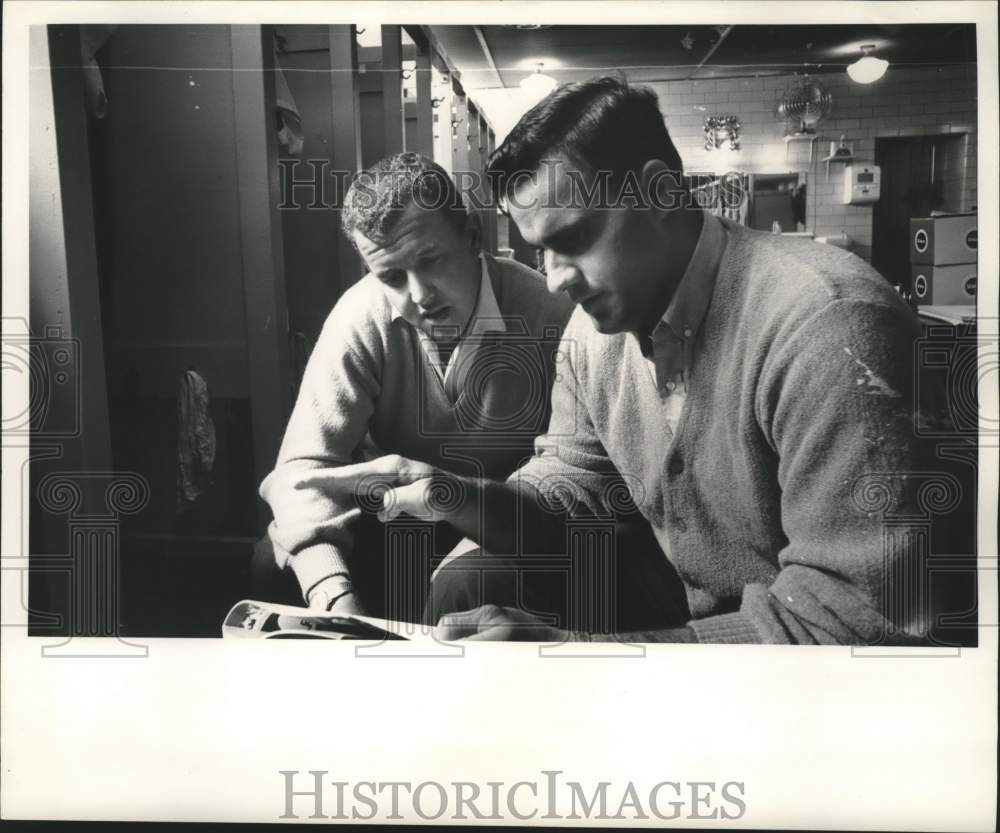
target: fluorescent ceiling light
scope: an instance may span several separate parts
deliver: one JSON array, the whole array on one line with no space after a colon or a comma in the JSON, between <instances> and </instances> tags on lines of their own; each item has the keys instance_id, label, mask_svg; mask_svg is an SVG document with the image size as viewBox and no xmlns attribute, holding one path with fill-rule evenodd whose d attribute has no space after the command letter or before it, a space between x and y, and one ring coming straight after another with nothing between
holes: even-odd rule
<instances>
[{"instance_id":1,"label":"fluorescent ceiling light","mask_svg":"<svg viewBox=\"0 0 1000 833\"><path fill-rule=\"evenodd\" d=\"M888 61L871 56L869 52L874 49L874 45L865 45L860 48L864 54L861 58L847 67L847 73L853 82L864 84L870 84L882 78L890 65Z\"/></svg>"}]
</instances>

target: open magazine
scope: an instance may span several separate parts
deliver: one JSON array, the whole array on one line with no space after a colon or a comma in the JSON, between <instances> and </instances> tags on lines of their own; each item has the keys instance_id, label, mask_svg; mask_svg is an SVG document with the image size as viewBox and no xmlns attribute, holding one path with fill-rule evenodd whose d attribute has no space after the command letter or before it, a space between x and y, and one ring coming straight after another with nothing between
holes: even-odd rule
<instances>
[{"instance_id":1,"label":"open magazine","mask_svg":"<svg viewBox=\"0 0 1000 833\"><path fill-rule=\"evenodd\" d=\"M244 599L233 606L225 618L222 627L223 638L310 638L360 640L370 641L431 639L431 627L353 614L344 616L313 609Z\"/></svg>"}]
</instances>

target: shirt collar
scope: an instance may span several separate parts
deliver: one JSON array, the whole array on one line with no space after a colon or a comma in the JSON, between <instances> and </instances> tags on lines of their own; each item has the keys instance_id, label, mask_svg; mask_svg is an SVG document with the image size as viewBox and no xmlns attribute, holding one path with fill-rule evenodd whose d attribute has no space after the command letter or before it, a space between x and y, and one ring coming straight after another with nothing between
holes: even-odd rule
<instances>
[{"instance_id":1,"label":"shirt collar","mask_svg":"<svg viewBox=\"0 0 1000 833\"><path fill-rule=\"evenodd\" d=\"M479 257L481 265L481 276L477 304L463 337L483 335L488 332L507 332L507 327L499 308L489 274L486 256L481 253ZM394 321L404 316L391 304L391 319ZM418 328L418 334L423 338L431 338Z\"/></svg>"},{"instance_id":2,"label":"shirt collar","mask_svg":"<svg viewBox=\"0 0 1000 833\"><path fill-rule=\"evenodd\" d=\"M465 335L479 336L489 332L507 332L507 325L501 313L493 288L489 273L487 260L485 255L481 253L481 282L477 306Z\"/></svg>"},{"instance_id":3,"label":"shirt collar","mask_svg":"<svg viewBox=\"0 0 1000 833\"><path fill-rule=\"evenodd\" d=\"M652 333L652 341L665 335L691 340L695 337L705 316L713 293L717 275L726 243L726 232L719 218L703 211L703 225L691 259L679 284L666 310Z\"/></svg>"}]
</instances>

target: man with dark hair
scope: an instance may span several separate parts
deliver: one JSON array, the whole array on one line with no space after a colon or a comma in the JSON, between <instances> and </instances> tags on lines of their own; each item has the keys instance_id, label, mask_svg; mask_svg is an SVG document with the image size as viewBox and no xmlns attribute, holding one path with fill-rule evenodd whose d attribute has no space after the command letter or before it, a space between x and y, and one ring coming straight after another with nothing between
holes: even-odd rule
<instances>
[{"instance_id":1,"label":"man with dark hair","mask_svg":"<svg viewBox=\"0 0 1000 833\"><path fill-rule=\"evenodd\" d=\"M490 159L487 173L496 194L511 197L511 190L526 179L530 179L542 164L562 157L567 162L569 175L579 177L586 171L601 180L606 176L621 192L626 177L636 177L649 159L659 159L668 171L678 174L682 171L682 162L664 123L655 92L648 88L629 86L614 78L600 78L584 83L563 85L526 113Z\"/></svg>"},{"instance_id":2,"label":"man with dark hair","mask_svg":"<svg viewBox=\"0 0 1000 833\"><path fill-rule=\"evenodd\" d=\"M376 582L382 555L377 521L362 518L354 498L303 482L305 474L387 454L404 455L412 472L434 467L488 477L507 477L531 452L532 442L547 422L551 355L571 311L571 303L548 293L539 274L511 260L495 259L482 251L476 215L467 211L449 175L433 161L410 152L385 158L356 178L346 196L342 214L344 230L370 271L342 295L328 318L308 363L274 470L259 489L275 514L269 531L278 567L293 570L307 604L337 611L383 613L384 588L351 580L360 573ZM374 527L361 551L356 551L357 536Z\"/></svg>"},{"instance_id":3,"label":"man with dark hair","mask_svg":"<svg viewBox=\"0 0 1000 833\"><path fill-rule=\"evenodd\" d=\"M754 231L686 204L679 161L652 94L609 78L562 87L524 116L490 161L491 176L526 242L544 250L549 290L567 294L578 306L565 332L548 433L537 440L535 456L506 482L462 479L467 499L461 507L440 513L491 553L536 553L539 540L557 538L565 519L550 511L558 503L571 515L581 506L598 515L607 509L609 476L620 476L684 583L691 618L682 626L619 634L567 632L502 599L484 597L473 580L477 555L463 555L437 576L428 614L444 638L561 640L623 638L635 641L775 642L864 644L924 637L928 623L924 601L904 593L906 579L919 580L920 534L904 520L921 516L918 472L927 472L926 448L914 431L913 341L921 334L916 318L884 279L859 258L835 247ZM386 495L385 517L420 506L452 476L438 471L413 475L397 464L396 488ZM590 199L603 176L609 184L606 201ZM881 512L903 520L886 536Z\"/></svg>"}]
</instances>

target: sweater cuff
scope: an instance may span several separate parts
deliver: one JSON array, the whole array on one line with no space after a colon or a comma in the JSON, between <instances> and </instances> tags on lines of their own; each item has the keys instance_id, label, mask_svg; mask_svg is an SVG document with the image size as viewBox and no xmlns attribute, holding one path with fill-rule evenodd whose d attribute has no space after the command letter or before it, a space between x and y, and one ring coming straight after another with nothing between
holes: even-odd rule
<instances>
[{"instance_id":1,"label":"sweater cuff","mask_svg":"<svg viewBox=\"0 0 1000 833\"><path fill-rule=\"evenodd\" d=\"M302 550L288 559L288 565L292 570L298 580L304 599L308 599L311 590L322 580L335 575L349 576L349 571L345 562L338 549L330 544L317 544Z\"/></svg>"},{"instance_id":2,"label":"sweater cuff","mask_svg":"<svg viewBox=\"0 0 1000 833\"><path fill-rule=\"evenodd\" d=\"M762 640L760 634L747 617L742 613L730 613L688 621L687 626L693 630L699 643L746 644L760 644Z\"/></svg>"}]
</instances>

